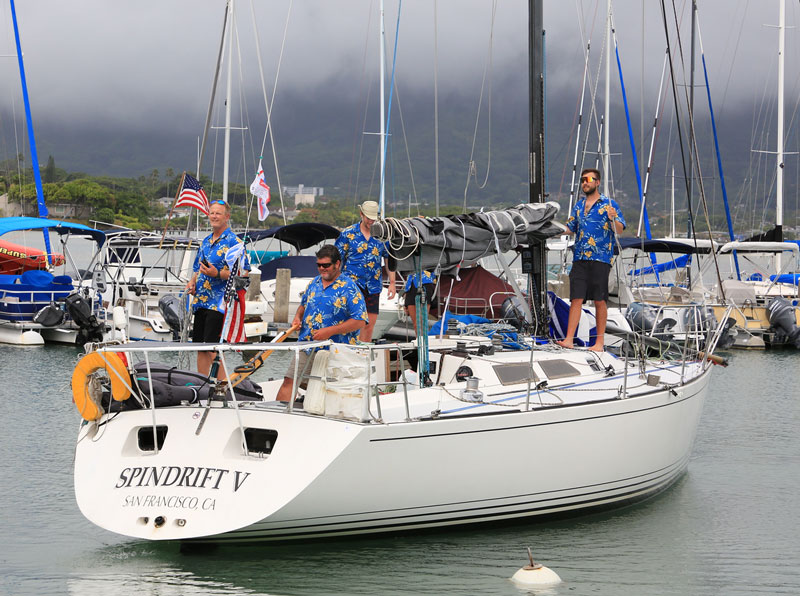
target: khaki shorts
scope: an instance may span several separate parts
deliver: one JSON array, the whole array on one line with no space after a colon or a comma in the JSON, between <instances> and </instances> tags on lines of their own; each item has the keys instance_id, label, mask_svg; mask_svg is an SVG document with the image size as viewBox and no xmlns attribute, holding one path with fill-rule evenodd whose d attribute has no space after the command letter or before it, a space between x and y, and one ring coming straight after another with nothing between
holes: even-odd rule
<instances>
[{"instance_id":1,"label":"khaki shorts","mask_svg":"<svg viewBox=\"0 0 800 596\"><path fill-rule=\"evenodd\" d=\"M306 376L310 374L313 367L313 361L316 355L316 350L309 352L305 350L300 350L296 351L293 351L293 355L286 373L284 377L291 379L295 376L295 364L297 361L297 372L300 376L305 372Z\"/></svg>"}]
</instances>

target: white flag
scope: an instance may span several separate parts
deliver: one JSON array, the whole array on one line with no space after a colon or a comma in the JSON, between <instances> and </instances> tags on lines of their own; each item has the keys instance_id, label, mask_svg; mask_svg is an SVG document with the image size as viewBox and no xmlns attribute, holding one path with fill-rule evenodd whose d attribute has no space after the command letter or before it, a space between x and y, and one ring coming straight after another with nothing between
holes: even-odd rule
<instances>
[{"instance_id":1,"label":"white flag","mask_svg":"<svg viewBox=\"0 0 800 596\"><path fill-rule=\"evenodd\" d=\"M267 206L270 200L270 188L266 183L263 168L260 159L258 168L258 172L250 188L251 193L258 199L258 217L260 221L264 221L269 214L269 210Z\"/></svg>"}]
</instances>

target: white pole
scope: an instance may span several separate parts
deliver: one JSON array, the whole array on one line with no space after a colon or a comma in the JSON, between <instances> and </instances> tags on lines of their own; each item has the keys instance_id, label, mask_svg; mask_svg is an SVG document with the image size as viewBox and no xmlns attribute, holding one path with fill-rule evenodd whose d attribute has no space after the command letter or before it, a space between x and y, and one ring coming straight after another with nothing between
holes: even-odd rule
<instances>
[{"instance_id":1,"label":"white pole","mask_svg":"<svg viewBox=\"0 0 800 596\"><path fill-rule=\"evenodd\" d=\"M223 187L222 200L228 203L229 164L230 138L230 114L231 110L232 72L233 39L234 19L234 0L229 0L230 23L231 25L228 29L229 40L228 69L227 77L226 100L225 115L224 158Z\"/></svg>"},{"instance_id":2,"label":"white pole","mask_svg":"<svg viewBox=\"0 0 800 596\"><path fill-rule=\"evenodd\" d=\"M609 194L609 176L610 178L609 163L610 148L609 141L610 105L611 39L611 0L607 0L607 20L606 43L605 85L604 131L603 168L602 178L603 178L603 192L607 197Z\"/></svg>"},{"instance_id":3,"label":"white pole","mask_svg":"<svg viewBox=\"0 0 800 596\"><path fill-rule=\"evenodd\" d=\"M784 66L785 44L785 0L780 0L779 21L778 79L778 103L777 144L777 167L776 190L776 224L782 236L783 212L783 173L784 151ZM781 254L776 253L776 263L777 273L781 268Z\"/></svg>"},{"instance_id":4,"label":"white pole","mask_svg":"<svg viewBox=\"0 0 800 596\"><path fill-rule=\"evenodd\" d=\"M380 217L383 218L385 214L385 149L386 145L385 116L385 35L384 8L384 0L380 0L380 22L379 26L380 32L379 44L380 48L379 54L380 58L380 138L380 168L381 176L379 205L380 213Z\"/></svg>"},{"instance_id":5,"label":"white pole","mask_svg":"<svg viewBox=\"0 0 800 596\"><path fill-rule=\"evenodd\" d=\"M777 210L776 215L777 219L776 224L782 227L783 213L783 177L784 145L784 68L785 46L785 0L780 0L779 31L778 79L778 108L777 153L777 179L776 183L777 195Z\"/></svg>"},{"instance_id":6,"label":"white pole","mask_svg":"<svg viewBox=\"0 0 800 596\"><path fill-rule=\"evenodd\" d=\"M672 167L671 198L671 206L670 210L671 216L671 230L670 237L675 238L675 174L674 164Z\"/></svg>"}]
</instances>

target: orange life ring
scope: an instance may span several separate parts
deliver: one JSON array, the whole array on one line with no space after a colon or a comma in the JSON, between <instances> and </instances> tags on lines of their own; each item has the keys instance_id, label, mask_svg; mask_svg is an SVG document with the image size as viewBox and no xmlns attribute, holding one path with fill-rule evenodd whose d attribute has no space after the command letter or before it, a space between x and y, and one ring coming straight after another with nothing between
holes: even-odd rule
<instances>
[{"instance_id":1,"label":"orange life ring","mask_svg":"<svg viewBox=\"0 0 800 596\"><path fill-rule=\"evenodd\" d=\"M102 416L103 410L100 402L89 393L89 376L101 369L105 369L110 380L112 398L117 401L124 401L131 395L129 387L131 383L130 375L126 366L119 354L111 352L93 352L83 356L77 364L72 376L72 390L74 403L82 417L86 420L97 420Z\"/></svg>"}]
</instances>

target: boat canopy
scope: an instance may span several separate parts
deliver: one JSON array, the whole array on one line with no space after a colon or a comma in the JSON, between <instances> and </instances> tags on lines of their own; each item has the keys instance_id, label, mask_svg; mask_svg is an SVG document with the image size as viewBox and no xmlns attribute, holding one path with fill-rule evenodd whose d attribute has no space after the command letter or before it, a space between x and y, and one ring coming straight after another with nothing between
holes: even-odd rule
<instances>
[{"instance_id":1,"label":"boat canopy","mask_svg":"<svg viewBox=\"0 0 800 596\"><path fill-rule=\"evenodd\" d=\"M448 270L457 266L470 267L484 257L541 241L565 233L566 229L563 225L552 220L559 211L559 205L553 202L524 204L498 211L453 215L436 218L417 217L402 219L390 218L373 223L371 232L378 240L386 242L391 256L397 260L397 270L404 272L414 271L419 265L423 269L435 269ZM413 254L419 258L410 258Z\"/></svg>"},{"instance_id":2,"label":"boat canopy","mask_svg":"<svg viewBox=\"0 0 800 596\"><path fill-rule=\"evenodd\" d=\"M712 250L717 248L718 245L707 239L675 238L648 239L633 237L619 237L619 245L623 250L628 249L638 249L650 253L704 254L709 254ZM619 247L615 247L615 254L619 254Z\"/></svg>"},{"instance_id":3,"label":"boat canopy","mask_svg":"<svg viewBox=\"0 0 800 596\"><path fill-rule=\"evenodd\" d=\"M739 241L733 241L725 244L719 249L719 254L727 254L735 251L739 252L762 253L772 253L791 252L796 255L800 254L800 245L792 242L761 242Z\"/></svg>"},{"instance_id":4,"label":"boat canopy","mask_svg":"<svg viewBox=\"0 0 800 596\"><path fill-rule=\"evenodd\" d=\"M105 240L105 233L99 230L80 224L50 219L33 217L5 217L0 219L0 236L10 232L32 230L51 230L56 232L61 235L68 234L91 237L101 247Z\"/></svg>"},{"instance_id":5,"label":"boat canopy","mask_svg":"<svg viewBox=\"0 0 800 596\"><path fill-rule=\"evenodd\" d=\"M330 225L323 223L298 223L275 227L265 230L252 230L238 235L246 244L269 238L274 238L291 245L296 248L298 252L327 240L335 240L340 234L340 230Z\"/></svg>"}]
</instances>

